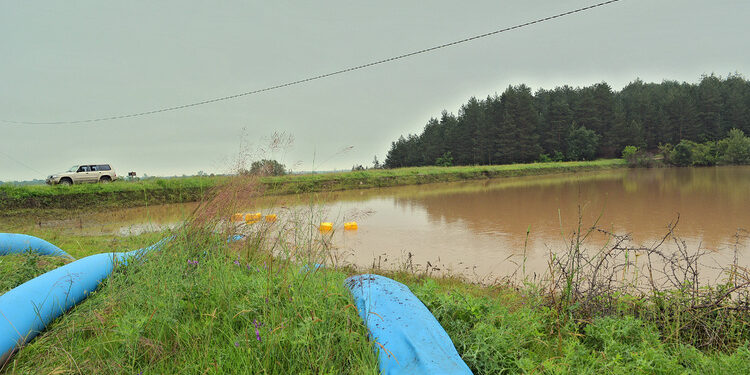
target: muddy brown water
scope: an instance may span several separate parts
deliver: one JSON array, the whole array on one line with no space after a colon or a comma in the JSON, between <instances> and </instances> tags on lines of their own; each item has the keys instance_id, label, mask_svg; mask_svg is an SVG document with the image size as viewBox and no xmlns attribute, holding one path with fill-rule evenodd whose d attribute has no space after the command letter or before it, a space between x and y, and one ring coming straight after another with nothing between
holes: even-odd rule
<instances>
[{"instance_id":1,"label":"muddy brown water","mask_svg":"<svg viewBox=\"0 0 750 375\"><path fill-rule=\"evenodd\" d=\"M551 255L564 251L581 218L584 229L594 224L617 233L632 235L634 245L652 246L667 233L667 226L680 217L674 233L692 249L706 249L712 254L711 262L718 264L731 262L736 253L742 265L750 265L750 242L740 229L750 229L750 166L728 167L708 168L623 169L606 171L433 184L298 196L272 197L244 210L278 213L282 221L287 208L310 209L316 212L314 220L335 221L334 242L347 261L363 267L374 266L396 268L411 264L422 269L428 264L445 272L459 273L474 279L508 276L525 268L526 274L545 273ZM84 218L56 220L37 224L85 233L109 233L120 235L177 226L197 205L193 203L128 209L91 215ZM592 249L604 246L604 236L594 235L585 245ZM343 231L343 222L357 220L359 227L358 231Z\"/></svg>"}]
</instances>

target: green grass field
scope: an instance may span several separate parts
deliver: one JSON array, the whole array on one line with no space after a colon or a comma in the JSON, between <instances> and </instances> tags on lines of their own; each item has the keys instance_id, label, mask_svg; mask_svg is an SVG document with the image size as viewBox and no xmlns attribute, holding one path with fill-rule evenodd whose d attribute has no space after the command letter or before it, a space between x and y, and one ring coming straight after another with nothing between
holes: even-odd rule
<instances>
[{"instance_id":1,"label":"green grass field","mask_svg":"<svg viewBox=\"0 0 750 375\"><path fill-rule=\"evenodd\" d=\"M120 181L108 184L87 184L68 186L22 186L0 185L0 209L8 214L19 209L69 209L140 206L167 203L192 202L211 197L212 189L228 181L230 176L206 177L154 178L141 181ZM260 178L260 189L266 194L288 194L409 185L466 180L536 175L597 170L625 167L623 159L608 159L585 162L562 162L482 166L438 167L422 167L357 171L334 173L291 175Z\"/></svg>"}]
</instances>

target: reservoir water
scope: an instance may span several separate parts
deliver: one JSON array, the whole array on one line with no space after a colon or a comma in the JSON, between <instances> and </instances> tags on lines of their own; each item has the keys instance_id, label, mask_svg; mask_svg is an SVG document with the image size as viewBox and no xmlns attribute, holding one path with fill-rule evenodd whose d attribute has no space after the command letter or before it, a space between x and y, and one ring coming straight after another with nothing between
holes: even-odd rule
<instances>
[{"instance_id":1,"label":"reservoir water","mask_svg":"<svg viewBox=\"0 0 750 375\"><path fill-rule=\"evenodd\" d=\"M260 211L277 213L281 221L293 210L310 210L314 221L331 221L337 224L333 242L346 261L362 267L374 265L389 268L398 268L410 263L416 267L452 272L483 280L511 275L524 264L527 274L545 272L551 255L565 250L571 235L580 225L585 230L593 225L612 232L631 235L635 245L652 246L663 238L669 224L678 221L674 234L690 248L710 251L714 263L731 262L735 254L743 265L750 265L750 244L745 229L750 229L750 166L730 167L621 169L605 171L485 180L348 191L309 195L264 198L243 210L247 212ZM196 208L195 203L127 209L38 222L37 225L80 233L124 235L176 226ZM598 234L588 240L587 246L594 249L606 245L605 236ZM352 220L359 222L359 231L343 231L343 222Z\"/></svg>"}]
</instances>

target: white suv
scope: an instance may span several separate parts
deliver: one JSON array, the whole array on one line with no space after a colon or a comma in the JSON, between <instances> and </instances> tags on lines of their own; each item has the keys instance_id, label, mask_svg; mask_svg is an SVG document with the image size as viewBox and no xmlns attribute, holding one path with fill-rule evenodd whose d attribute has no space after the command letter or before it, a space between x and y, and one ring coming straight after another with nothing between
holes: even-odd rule
<instances>
[{"instance_id":1,"label":"white suv","mask_svg":"<svg viewBox=\"0 0 750 375\"><path fill-rule=\"evenodd\" d=\"M89 164L87 165L76 165L72 167L67 171L62 173L51 175L46 179L46 184L58 184L69 185L89 182L93 183L100 182L110 182L115 180L118 178L115 172L110 166L109 164Z\"/></svg>"}]
</instances>

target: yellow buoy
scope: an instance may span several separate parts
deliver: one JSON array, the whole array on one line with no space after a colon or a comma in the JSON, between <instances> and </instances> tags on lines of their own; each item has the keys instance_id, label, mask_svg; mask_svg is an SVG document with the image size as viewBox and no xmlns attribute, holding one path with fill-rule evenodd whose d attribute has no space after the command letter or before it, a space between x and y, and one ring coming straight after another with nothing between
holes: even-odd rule
<instances>
[{"instance_id":1,"label":"yellow buoy","mask_svg":"<svg viewBox=\"0 0 750 375\"><path fill-rule=\"evenodd\" d=\"M319 227L319 230L322 232L328 232L332 230L333 228L333 224L330 222L322 222Z\"/></svg>"},{"instance_id":2,"label":"yellow buoy","mask_svg":"<svg viewBox=\"0 0 750 375\"><path fill-rule=\"evenodd\" d=\"M236 213L232 215L230 220L232 221L230 222L239 222L243 220L243 214L241 213Z\"/></svg>"},{"instance_id":3,"label":"yellow buoy","mask_svg":"<svg viewBox=\"0 0 750 375\"><path fill-rule=\"evenodd\" d=\"M358 229L358 225L357 222L346 222L344 225L344 229L347 230L356 230Z\"/></svg>"},{"instance_id":4,"label":"yellow buoy","mask_svg":"<svg viewBox=\"0 0 750 375\"><path fill-rule=\"evenodd\" d=\"M275 214L270 214L265 216L265 221L268 222L275 222L277 219L277 215Z\"/></svg>"},{"instance_id":5,"label":"yellow buoy","mask_svg":"<svg viewBox=\"0 0 750 375\"><path fill-rule=\"evenodd\" d=\"M257 221L261 219L262 218L262 214L259 212L257 213L250 213L245 215L245 221Z\"/></svg>"}]
</instances>

